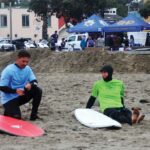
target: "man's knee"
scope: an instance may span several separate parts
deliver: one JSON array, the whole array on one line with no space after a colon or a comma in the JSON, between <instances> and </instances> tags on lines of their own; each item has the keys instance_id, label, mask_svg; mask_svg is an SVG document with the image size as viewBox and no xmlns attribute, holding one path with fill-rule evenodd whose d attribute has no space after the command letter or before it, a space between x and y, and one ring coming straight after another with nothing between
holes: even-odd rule
<instances>
[{"instance_id":1,"label":"man's knee","mask_svg":"<svg viewBox=\"0 0 150 150\"><path fill-rule=\"evenodd\" d=\"M38 94L42 95L42 89L38 86L32 86L31 92L32 91L35 93L40 93Z\"/></svg>"},{"instance_id":2,"label":"man's knee","mask_svg":"<svg viewBox=\"0 0 150 150\"><path fill-rule=\"evenodd\" d=\"M42 89L41 88L37 86L39 93L42 94Z\"/></svg>"},{"instance_id":3,"label":"man's knee","mask_svg":"<svg viewBox=\"0 0 150 150\"><path fill-rule=\"evenodd\" d=\"M11 101L3 105L4 109L4 114L5 116L9 116L14 118L21 119L21 113L17 100L11 100Z\"/></svg>"}]
</instances>

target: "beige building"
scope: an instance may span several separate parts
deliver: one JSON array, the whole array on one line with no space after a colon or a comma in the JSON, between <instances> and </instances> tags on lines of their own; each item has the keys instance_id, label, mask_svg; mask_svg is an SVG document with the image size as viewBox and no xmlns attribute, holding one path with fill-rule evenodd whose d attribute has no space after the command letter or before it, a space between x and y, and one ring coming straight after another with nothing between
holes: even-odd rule
<instances>
[{"instance_id":1,"label":"beige building","mask_svg":"<svg viewBox=\"0 0 150 150\"><path fill-rule=\"evenodd\" d=\"M31 38L36 41L37 41L40 39L42 39L42 25L43 23L40 18L36 16L34 12L29 12L28 9L18 8L0 8L0 37L6 37L14 39L23 37L26 38ZM64 27L64 23L62 23L62 18L61 21L54 16L50 16L52 17L48 17L48 34L49 36L54 33L55 29L56 30L59 32Z\"/></svg>"}]
</instances>

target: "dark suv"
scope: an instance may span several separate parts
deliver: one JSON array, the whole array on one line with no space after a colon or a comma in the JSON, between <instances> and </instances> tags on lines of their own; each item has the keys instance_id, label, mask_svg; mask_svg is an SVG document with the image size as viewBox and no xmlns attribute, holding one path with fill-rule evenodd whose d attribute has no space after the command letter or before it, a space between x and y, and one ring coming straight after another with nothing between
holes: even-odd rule
<instances>
[{"instance_id":1,"label":"dark suv","mask_svg":"<svg viewBox=\"0 0 150 150\"><path fill-rule=\"evenodd\" d=\"M16 49L25 49L25 47L24 42L27 41L31 40L31 38L17 38L19 39L12 40L12 44L15 44L16 45Z\"/></svg>"}]
</instances>

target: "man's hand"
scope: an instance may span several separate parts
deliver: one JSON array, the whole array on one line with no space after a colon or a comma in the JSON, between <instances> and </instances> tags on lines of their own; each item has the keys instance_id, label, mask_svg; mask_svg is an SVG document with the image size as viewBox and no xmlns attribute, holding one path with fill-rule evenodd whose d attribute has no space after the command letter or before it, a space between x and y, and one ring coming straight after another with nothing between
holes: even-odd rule
<instances>
[{"instance_id":1,"label":"man's hand","mask_svg":"<svg viewBox=\"0 0 150 150\"><path fill-rule=\"evenodd\" d=\"M31 84L29 83L27 83L25 87L25 88L28 92L31 88Z\"/></svg>"},{"instance_id":2,"label":"man's hand","mask_svg":"<svg viewBox=\"0 0 150 150\"><path fill-rule=\"evenodd\" d=\"M17 89L16 92L19 96L23 96L24 94L24 90L21 89Z\"/></svg>"}]
</instances>

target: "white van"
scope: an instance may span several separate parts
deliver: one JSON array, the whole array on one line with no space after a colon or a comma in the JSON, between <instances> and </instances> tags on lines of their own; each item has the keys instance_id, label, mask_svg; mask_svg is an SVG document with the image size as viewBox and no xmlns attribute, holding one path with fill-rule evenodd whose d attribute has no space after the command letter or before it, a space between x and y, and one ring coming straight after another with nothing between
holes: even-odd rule
<instances>
[{"instance_id":1,"label":"white van","mask_svg":"<svg viewBox=\"0 0 150 150\"><path fill-rule=\"evenodd\" d=\"M80 45L81 41L84 35L87 41L88 35L88 33L83 33L85 34L72 34L70 35L66 38L65 49L68 51L83 50L82 49Z\"/></svg>"},{"instance_id":2,"label":"white van","mask_svg":"<svg viewBox=\"0 0 150 150\"><path fill-rule=\"evenodd\" d=\"M132 36L133 34L135 44L142 45L140 46L145 46L146 38L146 36L147 32L129 32L127 34L129 39L131 34Z\"/></svg>"}]
</instances>

